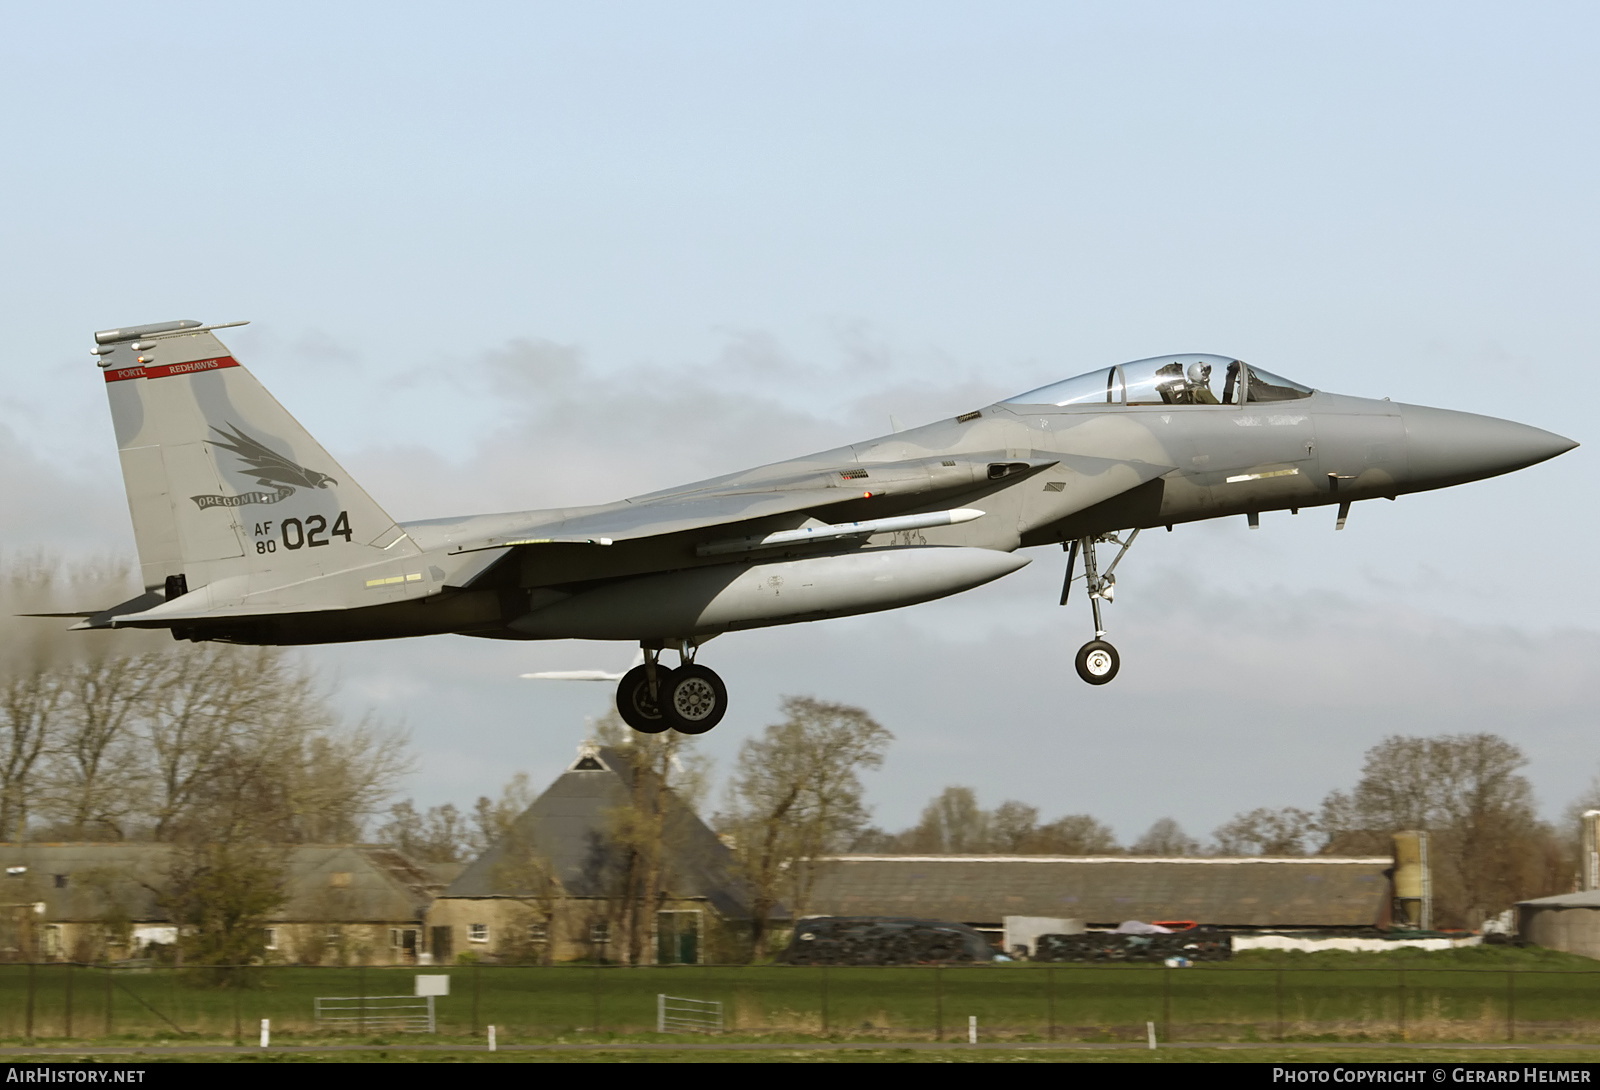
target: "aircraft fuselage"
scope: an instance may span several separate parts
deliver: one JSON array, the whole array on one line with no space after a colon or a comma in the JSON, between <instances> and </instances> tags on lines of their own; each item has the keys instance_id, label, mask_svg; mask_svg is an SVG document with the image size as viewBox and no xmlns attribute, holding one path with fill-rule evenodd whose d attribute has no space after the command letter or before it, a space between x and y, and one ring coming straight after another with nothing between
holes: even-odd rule
<instances>
[{"instance_id":1,"label":"aircraft fuselage","mask_svg":"<svg viewBox=\"0 0 1600 1090\"><path fill-rule=\"evenodd\" d=\"M673 591L673 573L718 568L732 581L753 567L888 549L960 547L1009 552L1126 530L1390 497L1457 484L1521 468L1568 448L1568 441L1535 428L1478 415L1319 392L1299 401L1235 405L1081 407L991 406L974 420L948 420L673 490L671 496L754 491L825 478L863 493L830 509L836 522L877 519L933 508L981 508L985 517L964 524L872 535L844 544L834 541L761 550L737 559L696 554L711 535L700 528L604 546L552 541L439 596L358 609L285 615L232 636L242 642L314 643L456 632L502 639L660 639L660 624L643 618L633 632L614 606L606 623L584 617L583 598L658 600ZM577 517L587 508L402 524L432 562L457 567L452 530L483 534L486 519L519 524ZM866 612L939 595L880 600L870 595L876 575L863 565L858 594L847 565L834 564L830 584L863 607L817 611L817 617ZM787 513L740 527L747 534L793 528L804 519ZM682 593L709 597L717 579L685 575ZM1073 502L1096 483L1109 497L1081 510ZM711 622L677 636L711 635L731 626ZM951 573L951 585L965 590L967 572ZM790 613L773 612L768 624L791 623ZM617 580L654 578L631 589Z\"/></svg>"},{"instance_id":2,"label":"aircraft fuselage","mask_svg":"<svg viewBox=\"0 0 1600 1090\"><path fill-rule=\"evenodd\" d=\"M1222 355L1157 356L1082 374L952 418L843 447L604 505L396 523L212 335L213 328L189 321L97 332L146 593L83 619L79 628L166 627L178 638L260 644L308 644L451 633L499 639L637 640L646 658L619 685L619 708L636 729L710 730L726 705L720 679L693 659L700 643L725 632L899 608L971 589L1025 566L1019 549L1064 544L1068 552L1063 604L1080 577L1093 611L1096 638L1079 650L1077 672L1094 685L1116 676L1118 654L1105 642L1101 606L1114 598L1116 567L1139 530L1214 518L1338 504L1341 528L1353 502L1449 486L1530 466L1577 445L1560 436L1500 419L1320 392ZM1122 549L1102 573L1096 547L1109 543ZM670 671L655 656L671 646L684 658Z\"/></svg>"}]
</instances>

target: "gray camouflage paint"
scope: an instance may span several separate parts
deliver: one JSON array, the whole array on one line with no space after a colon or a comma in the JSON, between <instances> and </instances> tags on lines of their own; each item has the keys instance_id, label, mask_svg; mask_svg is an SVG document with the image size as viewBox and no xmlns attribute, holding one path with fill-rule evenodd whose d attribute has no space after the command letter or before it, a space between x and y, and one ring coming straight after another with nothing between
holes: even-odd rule
<instances>
[{"instance_id":1,"label":"gray camouflage paint","mask_svg":"<svg viewBox=\"0 0 1600 1090\"><path fill-rule=\"evenodd\" d=\"M725 631L892 608L968 589L1024 566L1016 551L1121 531L1267 511L1339 504L1445 487L1526 467L1575 447L1564 437L1501 419L1319 392L1269 402L1135 404L1027 404L1016 399L889 436L604 505L395 524L200 323L168 323L98 334L147 593L83 621L79 627L169 627L178 638L273 644L302 644L448 633L510 639L575 637L656 641L700 640ZM767 533L960 508L979 509L984 516L956 524L706 557L696 549ZM178 575L188 592L166 595Z\"/></svg>"}]
</instances>

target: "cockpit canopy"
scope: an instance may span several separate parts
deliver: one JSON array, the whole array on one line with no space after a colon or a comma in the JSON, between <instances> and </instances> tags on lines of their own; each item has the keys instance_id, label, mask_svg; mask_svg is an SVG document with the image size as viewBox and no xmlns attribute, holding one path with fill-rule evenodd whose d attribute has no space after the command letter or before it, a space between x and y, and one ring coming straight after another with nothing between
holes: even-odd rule
<instances>
[{"instance_id":1,"label":"cockpit canopy","mask_svg":"<svg viewBox=\"0 0 1600 1090\"><path fill-rule=\"evenodd\" d=\"M1226 356L1206 354L1181 354L1148 358L1076 376L1010 398L1002 403L1032 405L1229 405L1250 402L1289 401L1311 396L1314 390Z\"/></svg>"}]
</instances>

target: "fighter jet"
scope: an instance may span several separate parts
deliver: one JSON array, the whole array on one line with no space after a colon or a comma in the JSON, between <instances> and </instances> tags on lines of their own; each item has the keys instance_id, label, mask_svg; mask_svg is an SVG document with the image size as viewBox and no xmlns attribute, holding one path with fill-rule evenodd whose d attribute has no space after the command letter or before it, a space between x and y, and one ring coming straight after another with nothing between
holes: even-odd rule
<instances>
[{"instance_id":1,"label":"fighter jet","mask_svg":"<svg viewBox=\"0 0 1600 1090\"><path fill-rule=\"evenodd\" d=\"M1107 366L913 429L692 484L594 506L445 518L398 524L271 396L215 335L231 325L176 321L97 332L93 352L104 371L145 589L131 600L79 617L79 629L165 628L180 640L297 645L449 633L512 640L586 639L637 642L644 660L620 678L616 704L636 731L704 733L724 718L728 690L697 653L714 636L746 629L860 614L921 603L977 587L1024 567L1020 549L1060 546L1066 553L1061 603L1081 580L1093 618L1093 637L1076 653L1076 671L1090 685L1111 682L1120 668L1101 611L1114 597L1116 568L1142 530L1241 514L1255 527L1262 511L1332 506L1341 529L1354 502L1461 484L1533 465L1577 446L1562 436L1497 418L1323 392L1226 355L1174 354Z\"/></svg>"}]
</instances>

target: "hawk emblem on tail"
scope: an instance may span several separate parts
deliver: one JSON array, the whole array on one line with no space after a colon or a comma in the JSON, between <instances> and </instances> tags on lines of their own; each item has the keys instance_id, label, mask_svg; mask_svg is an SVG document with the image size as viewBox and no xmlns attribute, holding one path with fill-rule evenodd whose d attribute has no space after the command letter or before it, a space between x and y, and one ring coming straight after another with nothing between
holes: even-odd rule
<instances>
[{"instance_id":1,"label":"hawk emblem on tail","mask_svg":"<svg viewBox=\"0 0 1600 1090\"><path fill-rule=\"evenodd\" d=\"M339 481L329 475L303 467L242 431L237 425L230 424L227 428L211 427L218 437L211 440L213 446L233 453L246 465L258 484L272 488L274 492L248 492L237 496L203 495L191 497L201 509L220 506L235 507L250 504L267 504L279 502L291 495L300 487L324 488Z\"/></svg>"}]
</instances>

